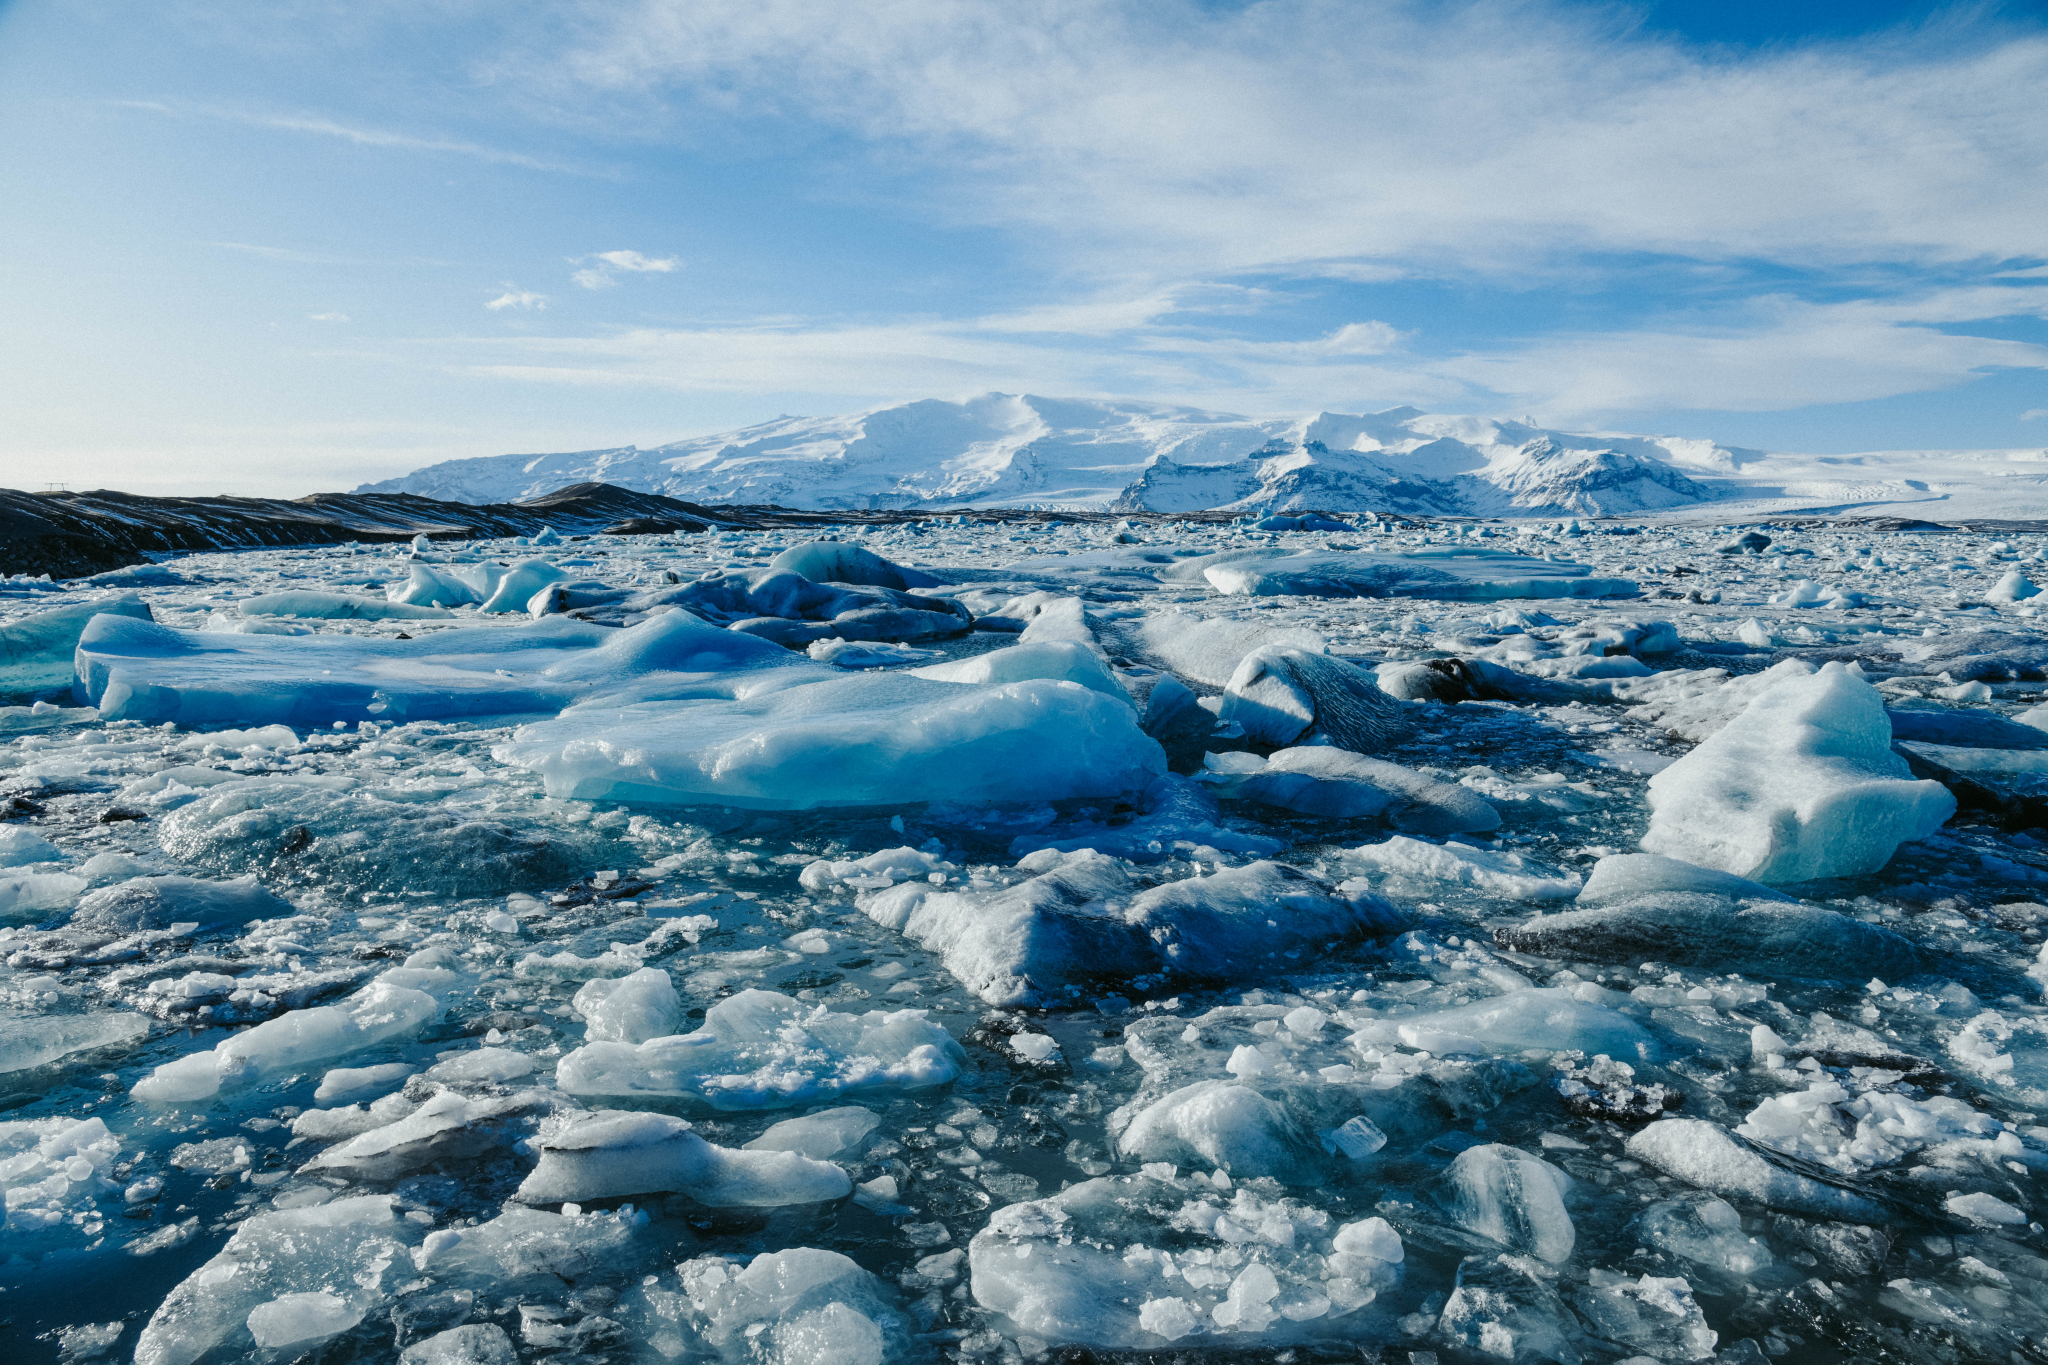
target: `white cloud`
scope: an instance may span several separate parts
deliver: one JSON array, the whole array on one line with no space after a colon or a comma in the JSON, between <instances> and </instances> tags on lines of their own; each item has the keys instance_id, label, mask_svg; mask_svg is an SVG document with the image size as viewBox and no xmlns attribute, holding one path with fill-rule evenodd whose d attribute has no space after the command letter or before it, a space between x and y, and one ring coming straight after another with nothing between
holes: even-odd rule
<instances>
[{"instance_id":1,"label":"white cloud","mask_svg":"<svg viewBox=\"0 0 2048 1365\"><path fill-rule=\"evenodd\" d=\"M2030 421L2044 418L2048 418L2048 408L2037 408L2024 411L2020 414L2019 421Z\"/></svg>"},{"instance_id":2,"label":"white cloud","mask_svg":"<svg viewBox=\"0 0 2048 1365\"><path fill-rule=\"evenodd\" d=\"M1158 271L1211 273L1330 262L1310 274L1394 268L1514 269L1564 253L1629 252L1828 265L1874 261L1991 262L2037 254L2048 207L2048 121L2040 118L2039 91L2048 87L2048 35L1960 19L1897 38L1707 53L1643 35L1615 11L1510 0L1460 5L1299 0L1216 7L1189 0L1055 0L1023 7L987 0L895 0L822 8L810 0L642 0L590 11L581 45L535 49L526 76L566 99L641 100L649 118L790 114L845 129L942 177L933 209L951 218L1051 229L1050 246L1128 263L1133 247Z\"/></svg>"},{"instance_id":3,"label":"white cloud","mask_svg":"<svg viewBox=\"0 0 2048 1365\"><path fill-rule=\"evenodd\" d=\"M678 259L674 257L652 258L631 250L619 250L594 254L594 258L617 270L634 273L670 273L680 268Z\"/></svg>"},{"instance_id":4,"label":"white cloud","mask_svg":"<svg viewBox=\"0 0 2048 1365\"><path fill-rule=\"evenodd\" d=\"M349 315L341 312L323 312L308 315L309 319L317 322L340 323L348 323L352 320Z\"/></svg>"},{"instance_id":5,"label":"white cloud","mask_svg":"<svg viewBox=\"0 0 2048 1365\"><path fill-rule=\"evenodd\" d=\"M544 310L549 300L547 295L522 290L506 285L503 293L485 302L484 307L490 311L519 310Z\"/></svg>"},{"instance_id":6,"label":"white cloud","mask_svg":"<svg viewBox=\"0 0 2048 1365\"><path fill-rule=\"evenodd\" d=\"M673 273L682 267L676 257L653 258L632 250L616 250L574 259L572 265L593 259L598 265L577 270L571 274L572 281L583 288L597 290L612 287L616 284L615 272L636 273Z\"/></svg>"}]
</instances>

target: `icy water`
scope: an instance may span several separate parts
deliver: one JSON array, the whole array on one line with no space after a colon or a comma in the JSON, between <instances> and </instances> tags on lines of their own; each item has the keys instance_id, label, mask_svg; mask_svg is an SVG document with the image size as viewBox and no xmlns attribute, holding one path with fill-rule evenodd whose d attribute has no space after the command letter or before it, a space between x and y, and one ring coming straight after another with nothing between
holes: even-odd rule
<instances>
[{"instance_id":1,"label":"icy water","mask_svg":"<svg viewBox=\"0 0 2048 1365\"><path fill-rule=\"evenodd\" d=\"M1342 530L969 524L835 534L937 581L912 592L963 603L982 629L890 628L904 643L789 655L790 688L773 657L663 663L592 652L647 623L650 597L798 544L776 532L197 555L132 584L4 584L0 625L127 593L180 637L98 636L99 692L0 711L0 1187L0 1354L10 1361L718 1360L807 1365L953 1360L2048 1360L2044 968L2043 639L2025 591L2043 573L2040 538L1777 530L1762 551L1725 552L1726 528L1392 527ZM528 610L334 620L277 593L355 594L536 558L582 586ZM1456 545L1506 550L1612 585L1604 595L1526 597L1529 565L1481 561L1437 596L1300 596ZM1345 701L1301 654L1374 670L1394 701ZM468 631L526 630L558 663L463 653ZM454 642L444 656L307 651L323 640ZM204 720L181 639L219 642ZM852 683L992 655L980 675ZM886 749L896 764L862 786L846 773ZM461 714L411 720L441 694L469 697Z\"/></svg>"}]
</instances>

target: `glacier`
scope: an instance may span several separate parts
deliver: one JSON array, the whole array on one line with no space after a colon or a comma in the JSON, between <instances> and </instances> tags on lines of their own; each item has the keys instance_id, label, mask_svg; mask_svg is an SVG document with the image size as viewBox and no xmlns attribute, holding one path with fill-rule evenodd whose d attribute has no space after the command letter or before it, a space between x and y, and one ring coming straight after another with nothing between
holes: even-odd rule
<instances>
[{"instance_id":1,"label":"glacier","mask_svg":"<svg viewBox=\"0 0 2048 1365\"><path fill-rule=\"evenodd\" d=\"M2039 627L2048 533L1735 514L1781 457L1398 413L1267 426L1181 410L993 399L770 430L603 468L697 496L845 498L842 508L642 531L528 523L491 537L205 551L106 578L12 581L0 604L0 1271L8 1361L502 1365L545 1359L793 1365L1046 1365L1059 1359L1708 1361L2027 1358L2048 1331L2036 1294L2048 1250L2048 644ZM562 473L544 459L529 470L443 472L494 499ZM805 481L803 460L858 446L849 474ZM929 463L941 429L974 455Z\"/></svg>"}]
</instances>

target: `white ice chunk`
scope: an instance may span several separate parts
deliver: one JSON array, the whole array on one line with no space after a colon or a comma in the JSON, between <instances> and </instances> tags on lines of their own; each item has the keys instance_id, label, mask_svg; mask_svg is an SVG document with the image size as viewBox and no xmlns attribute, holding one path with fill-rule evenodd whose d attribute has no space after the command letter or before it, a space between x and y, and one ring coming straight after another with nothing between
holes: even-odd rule
<instances>
[{"instance_id":1,"label":"white ice chunk","mask_svg":"<svg viewBox=\"0 0 2048 1365\"><path fill-rule=\"evenodd\" d=\"M259 1348L271 1349L327 1338L346 1330L361 1321L367 1310L364 1306L323 1290L284 1294L251 1310L246 1319L247 1325Z\"/></svg>"},{"instance_id":2,"label":"white ice chunk","mask_svg":"<svg viewBox=\"0 0 2048 1365\"><path fill-rule=\"evenodd\" d=\"M749 1151L793 1151L818 1160L832 1158L849 1149L881 1122L879 1115L859 1106L841 1106L774 1123L762 1135L743 1144L741 1149Z\"/></svg>"},{"instance_id":3,"label":"white ice chunk","mask_svg":"<svg viewBox=\"0 0 2048 1365\"><path fill-rule=\"evenodd\" d=\"M675 1034L683 1021L683 1006L665 969L643 968L618 979L593 979L580 988L573 999L574 1008L585 1017L586 1039L638 1043Z\"/></svg>"},{"instance_id":4,"label":"white ice chunk","mask_svg":"<svg viewBox=\"0 0 2048 1365\"><path fill-rule=\"evenodd\" d=\"M1529 1254L1554 1264L1568 1260L1577 1234L1563 1202L1572 1182L1563 1171L1521 1150L1501 1144L1483 1144L1460 1152L1443 1176L1447 1210L1460 1226L1489 1238L1515 1252Z\"/></svg>"},{"instance_id":5,"label":"white ice chunk","mask_svg":"<svg viewBox=\"0 0 2048 1365\"><path fill-rule=\"evenodd\" d=\"M1265 764L1221 786L1221 792L1304 813L1329 817L1382 820L1407 833L1438 836L1498 830L1502 817L1492 805L1468 788L1438 781L1400 765L1329 746L1279 749Z\"/></svg>"},{"instance_id":6,"label":"white ice chunk","mask_svg":"<svg viewBox=\"0 0 2048 1365\"><path fill-rule=\"evenodd\" d=\"M1624 1014L1578 999L1567 989L1551 987L1517 990L1470 1005L1369 1021L1353 1034L1352 1041L1361 1048L1370 1044L1406 1046L1435 1054L1476 1053L1513 1053L1525 1050L1576 1051L1649 1061L1657 1052L1653 1039L1641 1026Z\"/></svg>"},{"instance_id":7,"label":"white ice chunk","mask_svg":"<svg viewBox=\"0 0 2048 1365\"><path fill-rule=\"evenodd\" d=\"M1956 810L1956 799L1940 782L1911 780L1908 767L1891 749L1891 728L1878 692L1839 663L1829 663L1813 676L1786 681L1759 696L1734 720L1649 782L1652 823L1641 844L1645 850L1772 884L1875 872L1889 861L1898 845L1933 834Z\"/></svg>"},{"instance_id":8,"label":"white ice chunk","mask_svg":"<svg viewBox=\"0 0 2048 1365\"><path fill-rule=\"evenodd\" d=\"M340 1004L293 1010L226 1039L212 1048L159 1066L130 1089L137 1098L164 1103L194 1102L211 1098L226 1084L249 1084L399 1037L408 1037L441 1012L441 1004L429 993L389 983L380 977Z\"/></svg>"},{"instance_id":9,"label":"white ice chunk","mask_svg":"<svg viewBox=\"0 0 2048 1365\"><path fill-rule=\"evenodd\" d=\"M1479 849L1457 844L1437 844L1399 835L1382 842L1345 851L1341 856L1346 866L1356 866L1385 878L1384 890L1398 894L1414 889L1425 895L1435 893L1432 882L1464 886L1490 895L1514 900L1545 901L1568 899L1578 894L1582 883L1576 875L1554 871L1512 851Z\"/></svg>"},{"instance_id":10,"label":"white ice chunk","mask_svg":"<svg viewBox=\"0 0 2048 1365\"><path fill-rule=\"evenodd\" d=\"M1576 898L1579 905L1588 906L1629 900L1657 893L1702 893L1747 900L1788 901L1792 898L1762 884L1725 872L1653 854L1622 854L1603 857L1597 862Z\"/></svg>"},{"instance_id":11,"label":"white ice chunk","mask_svg":"<svg viewBox=\"0 0 2048 1365\"><path fill-rule=\"evenodd\" d=\"M1723 1196L1764 1204L1784 1211L1851 1222L1878 1223L1885 1219L1881 1208L1865 1198L1777 1166L1752 1149L1741 1144L1722 1126L1707 1120L1663 1118L1640 1130L1627 1141L1629 1156L1695 1186Z\"/></svg>"},{"instance_id":12,"label":"white ice chunk","mask_svg":"<svg viewBox=\"0 0 2048 1365\"><path fill-rule=\"evenodd\" d=\"M778 1108L871 1090L916 1089L949 1083L961 1073L966 1059L958 1044L922 1010L872 1011L864 1015L839 1014L768 991L747 990L712 1005L699 1031L632 1044L615 1041L591 1042L560 1059L556 1084L566 1093L591 1096L647 1094L696 1095L720 1110Z\"/></svg>"},{"instance_id":13,"label":"white ice chunk","mask_svg":"<svg viewBox=\"0 0 2048 1365\"><path fill-rule=\"evenodd\" d=\"M708 1206L772 1207L840 1198L851 1192L851 1181L839 1167L788 1149L734 1150L712 1145L692 1131L687 1120L644 1112L610 1111L576 1117L539 1140L540 1163L521 1184L517 1197L527 1203L554 1203L677 1190Z\"/></svg>"},{"instance_id":14,"label":"white ice chunk","mask_svg":"<svg viewBox=\"0 0 2048 1365\"><path fill-rule=\"evenodd\" d=\"M42 1066L80 1052L131 1044L147 1036L150 1021L142 1015L125 1012L104 1012L78 1015L58 1015L7 1020L4 1026L4 1043L0 1043L0 1075Z\"/></svg>"},{"instance_id":15,"label":"white ice chunk","mask_svg":"<svg viewBox=\"0 0 2048 1365\"><path fill-rule=\"evenodd\" d=\"M360 1068L334 1068L326 1072L314 1095L315 1103L324 1105L340 1100L351 1100L373 1090L383 1091L400 1084L414 1072L414 1067L405 1063L389 1063Z\"/></svg>"},{"instance_id":16,"label":"white ice chunk","mask_svg":"<svg viewBox=\"0 0 2048 1365\"><path fill-rule=\"evenodd\" d=\"M135 1352L136 1365L189 1365L225 1341L259 1309L283 1300L283 1306L264 1316L265 1329L287 1334L296 1324L337 1320L351 1311L357 1322L411 1274L412 1264L402 1253L412 1226L395 1217L389 1195L369 1195L303 1208L260 1213L239 1224L221 1251L171 1291L143 1328ZM299 1313L307 1295L331 1296L342 1305Z\"/></svg>"}]
</instances>

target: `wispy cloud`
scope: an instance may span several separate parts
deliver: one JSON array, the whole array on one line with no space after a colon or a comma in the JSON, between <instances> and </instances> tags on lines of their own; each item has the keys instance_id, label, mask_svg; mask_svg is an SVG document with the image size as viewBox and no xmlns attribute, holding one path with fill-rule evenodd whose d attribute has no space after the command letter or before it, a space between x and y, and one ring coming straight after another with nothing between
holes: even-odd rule
<instances>
[{"instance_id":1,"label":"wispy cloud","mask_svg":"<svg viewBox=\"0 0 2048 1365\"><path fill-rule=\"evenodd\" d=\"M1902 303L1761 301L1720 324L1659 323L1608 333L1561 333L1448 355L1418 354L1409 337L1383 322L1363 320L1299 340L1262 340L1188 325L1168 297L1077 307L1065 327L1049 331L1045 311L955 319L920 318L847 323L791 318L762 319L743 325L627 329L601 336L489 338L436 343L444 365L522 382L729 394L823 392L884 398L988 388L1148 396L1226 408L1280 411L1374 401L1411 402L1444 410L1528 410L1553 421L1596 421L1604 415L1659 409L1775 410L1956 386L1992 366L2048 371L2048 346L1951 334L1934 325L1957 318L2010 315L2017 291L1993 288L1945 291Z\"/></svg>"},{"instance_id":2,"label":"wispy cloud","mask_svg":"<svg viewBox=\"0 0 2048 1365\"><path fill-rule=\"evenodd\" d=\"M929 197L944 217L1053 230L1046 244L1123 258L1136 246L1161 270L1213 272L1325 262L1328 275L1402 268L1520 269L1562 252L1658 252L1708 259L1835 263L1876 260L1995 261L2038 251L2048 210L2048 129L2038 99L2048 80L2048 35L1970 21L1887 39L1709 54L1641 34L1605 8L1515 0L1455 5L1299 0L1222 7L1191 0L1056 0L1023 8L993 0L897 0L821 9L811 0L641 0L587 13L580 44L536 46L522 75L563 99L643 102L695 121L758 114L803 118L854 133L897 162L918 157L941 187Z\"/></svg>"},{"instance_id":3,"label":"wispy cloud","mask_svg":"<svg viewBox=\"0 0 2048 1365\"><path fill-rule=\"evenodd\" d=\"M548 295L518 289L508 284L503 292L485 302L484 307L492 312L509 310L530 311L544 310L549 302Z\"/></svg>"},{"instance_id":4,"label":"wispy cloud","mask_svg":"<svg viewBox=\"0 0 2048 1365\"><path fill-rule=\"evenodd\" d=\"M347 324L351 319L348 314L340 312L322 312L308 315L309 319L318 322Z\"/></svg>"},{"instance_id":5,"label":"wispy cloud","mask_svg":"<svg viewBox=\"0 0 2048 1365\"><path fill-rule=\"evenodd\" d=\"M571 264L580 264L584 261L595 261L595 265L576 270L571 276L573 282L586 289L597 290L615 286L618 273L672 273L682 268L676 257L649 257L633 250L615 250L572 259Z\"/></svg>"},{"instance_id":6,"label":"wispy cloud","mask_svg":"<svg viewBox=\"0 0 2048 1365\"><path fill-rule=\"evenodd\" d=\"M2048 408L2036 408L2023 411L2018 418L2022 421L2032 421L2048 417Z\"/></svg>"},{"instance_id":7,"label":"wispy cloud","mask_svg":"<svg viewBox=\"0 0 2048 1365\"><path fill-rule=\"evenodd\" d=\"M241 110L203 104L148 101L112 101L117 106L177 117L192 117L335 139L359 146L459 156L488 163L584 177L616 179L617 171L538 157L526 153L457 139L419 135L378 128L352 125L318 115Z\"/></svg>"}]
</instances>

